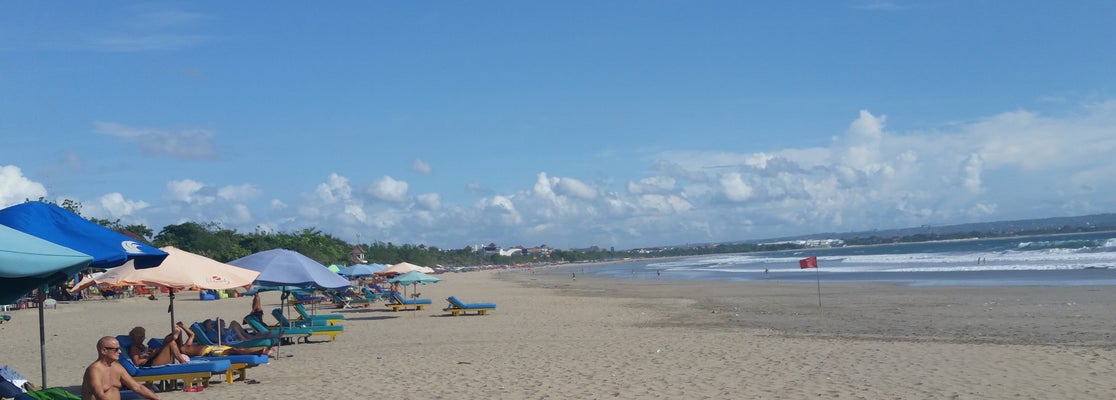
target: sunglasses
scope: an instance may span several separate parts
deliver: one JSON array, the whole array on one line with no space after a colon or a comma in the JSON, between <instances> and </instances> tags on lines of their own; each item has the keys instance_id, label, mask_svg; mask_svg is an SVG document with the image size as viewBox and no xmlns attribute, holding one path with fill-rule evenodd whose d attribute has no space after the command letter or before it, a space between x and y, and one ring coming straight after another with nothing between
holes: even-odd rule
<instances>
[{"instance_id":1,"label":"sunglasses","mask_svg":"<svg viewBox=\"0 0 1116 400\"><path fill-rule=\"evenodd\" d=\"M122 349L119 347L105 347L102 349L113 351L119 351Z\"/></svg>"}]
</instances>

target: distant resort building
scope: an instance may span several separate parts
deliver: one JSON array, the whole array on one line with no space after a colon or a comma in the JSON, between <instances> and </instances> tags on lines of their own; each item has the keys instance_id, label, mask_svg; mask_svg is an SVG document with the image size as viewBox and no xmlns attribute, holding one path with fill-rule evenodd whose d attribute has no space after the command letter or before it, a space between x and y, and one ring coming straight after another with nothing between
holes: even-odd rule
<instances>
[{"instance_id":1,"label":"distant resort building","mask_svg":"<svg viewBox=\"0 0 1116 400\"><path fill-rule=\"evenodd\" d=\"M353 247L350 251L349 256L350 261L354 264L363 264L367 263L365 256L365 251L362 246L357 246Z\"/></svg>"},{"instance_id":2,"label":"distant resort building","mask_svg":"<svg viewBox=\"0 0 1116 400\"><path fill-rule=\"evenodd\" d=\"M535 257L548 257L553 250L545 244L528 249L522 246L517 246L504 249L494 243L490 243L487 245L475 245L469 246L474 252L479 253L484 257L488 257L494 255L506 256L525 255L529 255Z\"/></svg>"},{"instance_id":3,"label":"distant resort building","mask_svg":"<svg viewBox=\"0 0 1116 400\"><path fill-rule=\"evenodd\" d=\"M775 245L792 244L808 248L820 248L841 247L845 245L844 241L840 239L812 239L808 240L799 240L763 243L763 245Z\"/></svg>"}]
</instances>

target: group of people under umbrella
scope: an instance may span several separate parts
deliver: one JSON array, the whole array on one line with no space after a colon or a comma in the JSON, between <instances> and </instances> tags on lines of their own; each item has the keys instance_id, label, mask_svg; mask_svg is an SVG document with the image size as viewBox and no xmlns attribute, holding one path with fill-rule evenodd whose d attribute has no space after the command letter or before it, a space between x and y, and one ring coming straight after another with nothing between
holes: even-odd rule
<instances>
[{"instance_id":1,"label":"group of people under umbrella","mask_svg":"<svg viewBox=\"0 0 1116 400\"><path fill-rule=\"evenodd\" d=\"M257 288L285 290L302 289L339 289L349 287L349 278L381 273L392 268L372 271L362 263L346 268L348 274L333 272L323 265L295 251L283 249L266 250L225 263L172 247L156 248L126 235L87 220L76 214L54 204L33 201L0 209L0 304L10 304L36 290L43 296L48 286L71 279L77 273L87 268L108 269L103 275L77 283L72 290L77 291L94 284L155 286L167 289L169 294L172 330L175 322L173 307L174 292L184 290L223 289L246 288L254 284ZM405 279L397 282L405 285L429 282L431 277L406 276L406 272L423 268L407 264L399 267L408 269L396 277ZM46 387L45 333L40 328L40 353L42 360L42 386ZM39 325L43 327L43 309L39 306Z\"/></svg>"}]
</instances>

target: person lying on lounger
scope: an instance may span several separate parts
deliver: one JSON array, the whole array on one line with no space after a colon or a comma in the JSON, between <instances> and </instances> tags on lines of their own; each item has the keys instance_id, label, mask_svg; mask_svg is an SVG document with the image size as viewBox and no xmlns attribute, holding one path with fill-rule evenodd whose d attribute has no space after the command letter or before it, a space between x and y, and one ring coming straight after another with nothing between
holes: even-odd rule
<instances>
[{"instance_id":1,"label":"person lying on lounger","mask_svg":"<svg viewBox=\"0 0 1116 400\"><path fill-rule=\"evenodd\" d=\"M244 348L235 348L228 346L214 346L194 344L195 334L180 321L176 325L181 329L183 333L180 337L179 348L182 353L192 357L210 355L214 356L237 355L264 355L275 356L275 350L272 346L261 350L255 350Z\"/></svg>"},{"instance_id":2,"label":"person lying on lounger","mask_svg":"<svg viewBox=\"0 0 1116 400\"><path fill-rule=\"evenodd\" d=\"M236 321L232 321L228 328L218 329L218 324L216 320L208 319L202 322L203 329L209 339L213 342L219 342L218 337L218 332L222 332L220 342L233 343L264 338L269 338L268 334L251 333L244 329L242 325Z\"/></svg>"},{"instance_id":3,"label":"person lying on lounger","mask_svg":"<svg viewBox=\"0 0 1116 400\"><path fill-rule=\"evenodd\" d=\"M133 343L129 346L128 353L133 363L138 366L145 367L163 365L182 362L181 363L189 362L189 357L185 355L180 351L177 340L181 333L181 329L177 327L168 335L164 339L163 346L156 349L150 348L144 344L146 338L145 328L137 326L128 333Z\"/></svg>"}]
</instances>

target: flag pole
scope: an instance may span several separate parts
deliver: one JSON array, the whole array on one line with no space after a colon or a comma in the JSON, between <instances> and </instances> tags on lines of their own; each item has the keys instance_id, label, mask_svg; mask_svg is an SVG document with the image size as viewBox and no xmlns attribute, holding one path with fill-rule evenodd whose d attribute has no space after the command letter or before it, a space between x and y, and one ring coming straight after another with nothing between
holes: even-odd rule
<instances>
[{"instance_id":1,"label":"flag pole","mask_svg":"<svg viewBox=\"0 0 1116 400\"><path fill-rule=\"evenodd\" d=\"M822 306L820 287L820 268L816 267L815 268L817 283L818 307L821 308Z\"/></svg>"}]
</instances>

